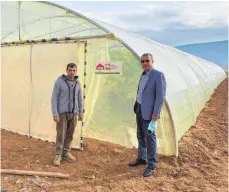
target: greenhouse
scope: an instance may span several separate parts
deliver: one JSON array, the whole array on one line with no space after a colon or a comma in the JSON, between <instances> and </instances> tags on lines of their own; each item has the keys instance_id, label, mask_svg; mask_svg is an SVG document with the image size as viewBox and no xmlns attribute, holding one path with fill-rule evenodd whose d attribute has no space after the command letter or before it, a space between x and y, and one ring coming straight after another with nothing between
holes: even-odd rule
<instances>
[{"instance_id":1,"label":"greenhouse","mask_svg":"<svg viewBox=\"0 0 229 192\"><path fill-rule=\"evenodd\" d=\"M98 20L93 20L67 8L48 2L22 2L12 1L10 2L1 2L1 27L2 81L2 107L1 128L29 136L54 142L56 135L55 123L52 118L51 107L51 96L54 83L57 78L64 73L68 63L73 62L78 65L78 73L84 93L85 111L85 121L82 126L78 124L72 146L82 150L83 137L93 138L114 143L128 147L137 147L136 127L135 116L133 109L138 83L142 70L139 58L144 53L152 53L155 61L154 67L165 74L167 85L166 101L163 106L157 131L158 153L166 155L178 155L178 142L188 129L195 124L196 118L207 102L216 88L226 76L224 71L215 64L196 57L169 46L161 44L142 36L126 31L115 26ZM120 63L122 71L116 73L96 73L96 66L102 63Z\"/></svg>"}]
</instances>

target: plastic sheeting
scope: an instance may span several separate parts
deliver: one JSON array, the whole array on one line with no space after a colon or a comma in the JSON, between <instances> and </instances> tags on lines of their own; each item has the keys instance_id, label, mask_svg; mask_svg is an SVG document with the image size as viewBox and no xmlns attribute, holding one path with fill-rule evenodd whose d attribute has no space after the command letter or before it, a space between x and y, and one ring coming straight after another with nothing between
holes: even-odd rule
<instances>
[{"instance_id":1,"label":"plastic sheeting","mask_svg":"<svg viewBox=\"0 0 229 192\"><path fill-rule=\"evenodd\" d=\"M135 115L133 111L133 106L135 101L137 86L141 73L141 66L137 58L119 42L105 39L88 40L87 52L86 79L85 124L83 132L85 137L93 138L123 145L129 147L137 146ZM23 92L28 94L22 96L24 100L23 105L18 104L18 98L16 93L20 90L15 87L14 92L7 88L6 84L12 83L11 79L3 75L4 82L2 87L3 99L3 103L6 104L6 99L14 105L6 105L2 111L3 117L2 128L39 138L51 141L55 141L56 132L55 125L52 119L50 99L54 82L59 75L63 74L67 63L75 61L78 65L78 73L83 89L84 59L84 52L82 43L70 43L66 44L60 43L44 44L37 44L17 46L3 47L3 58L2 62L3 66L3 74L10 70L10 63L17 63L20 59L20 62L14 70L20 69L22 74L27 72L27 78L20 79L22 85L27 84L27 87L23 88ZM161 119L157 130L158 146L158 153L165 154L174 154L176 150L174 139L174 131L169 114L164 104L162 111ZM101 61L123 61L123 69L122 74L95 74L95 65ZM17 121L17 114L24 110L28 116L23 116L25 125L19 125L22 129L18 131L18 124L11 125L11 120L7 118L9 116ZM73 147L79 148L81 127L79 123L74 136ZM17 101L13 103L7 95L14 95ZM19 57L11 57L11 61L8 60L9 55L17 53Z\"/></svg>"},{"instance_id":2,"label":"plastic sheeting","mask_svg":"<svg viewBox=\"0 0 229 192\"><path fill-rule=\"evenodd\" d=\"M138 59L143 53L148 52L153 54L155 62L154 67L164 73L167 81L167 87L166 102L162 110L162 115L157 132L159 153L170 155L178 155L178 142L182 136L195 122L198 115L210 98L214 90L225 77L224 71L217 65L178 50L169 46L160 44L144 37L128 32L109 24L95 20L91 20L79 14L48 3L38 2L1 2L3 16L1 32L3 41L28 40L47 38L71 36L75 37L90 36L101 34L114 33L118 40L96 39L88 40L87 67L85 117L86 120L84 134L85 136L120 144L128 147L137 146L135 117L133 113L133 105L135 100L138 81L142 70ZM60 68L67 63L59 58L69 59L73 57L73 52L77 52L78 56L78 62L82 64L84 58L83 52L71 47L68 54L65 49L58 49L57 54L53 52L56 48L50 49L46 48L52 45L42 44L38 45L33 45L32 52L32 61L37 65L32 65L30 73L28 71L31 47L27 45L16 47L3 47L3 54L4 60L3 71L10 72L9 66L16 63L19 60L24 61L17 67L21 66L20 71L25 71L26 75L22 77L15 73L15 77L21 78L18 82L25 91L22 93L18 90L13 93L3 92L3 102L10 102L12 99L12 105L19 97L22 102L15 108L15 115L22 107L22 122L15 128L16 124L10 122L10 117L3 115L4 125L20 132L22 128L35 127L45 132L45 127L53 127L52 123L40 122L40 119L44 118L50 113L50 109L43 107L47 101L49 88L42 87L38 79L38 74L47 69L47 71L56 70L56 75L60 72ZM94 73L95 64L101 61L123 61L123 72L119 75L100 75ZM12 82L3 73L3 86L11 86ZM31 105L28 112L26 101L32 98ZM3 103L3 110L13 110L9 107ZM50 134L47 138L53 140L54 131ZM36 137L47 137L42 132ZM35 78L36 82L28 75L32 73ZM49 69L49 60L53 61ZM52 67L54 62L59 63ZM12 54L16 57L9 58ZM53 82L49 81L49 87ZM37 94L44 91L42 95ZM34 85L34 89L29 87ZM16 50L20 50L16 54Z\"/></svg>"},{"instance_id":3,"label":"plastic sheeting","mask_svg":"<svg viewBox=\"0 0 229 192\"><path fill-rule=\"evenodd\" d=\"M9 1L1 2L1 10L2 14L1 27L1 41L4 42L14 41L21 40L27 40L48 39L53 37L57 38L66 37L74 37L102 35L108 33L98 27L80 16L71 13L68 9L64 9L48 4L44 2Z\"/></svg>"},{"instance_id":4,"label":"plastic sheeting","mask_svg":"<svg viewBox=\"0 0 229 192\"><path fill-rule=\"evenodd\" d=\"M2 48L1 53L2 80L1 89L2 106L1 111L2 111L2 115L1 119L2 127L3 128L20 133L28 135L29 133L29 108L31 96L31 83L30 70L29 72L30 66L30 57L31 45L25 45L18 47L6 47Z\"/></svg>"},{"instance_id":5,"label":"plastic sheeting","mask_svg":"<svg viewBox=\"0 0 229 192\"><path fill-rule=\"evenodd\" d=\"M104 39L95 39L93 40L88 40L87 55L86 97L85 106L85 126L83 132L85 137L93 138L123 145L129 147L137 147L135 115L133 111L133 106L135 102L137 86L142 70L141 65L136 57L125 47L117 41ZM161 119L159 122L157 131L158 147L158 153L163 154L175 154L176 151L174 131L168 111L164 104L162 111ZM121 61L123 64L123 70L121 74L95 74L95 65L101 61Z\"/></svg>"},{"instance_id":6,"label":"plastic sheeting","mask_svg":"<svg viewBox=\"0 0 229 192\"><path fill-rule=\"evenodd\" d=\"M177 145L181 137L195 122L196 118L207 102L215 89L226 76L224 71L217 65L191 55L178 50L169 46L157 43L152 40L136 34L130 33L110 24L96 20L97 23L115 34L121 41L123 43L139 57L144 53L149 53L153 54L155 62L154 67L165 74L167 82L167 88L166 99L168 103L169 110L171 111L173 124L174 124L176 141ZM178 153L178 147L177 149L176 156Z\"/></svg>"}]
</instances>

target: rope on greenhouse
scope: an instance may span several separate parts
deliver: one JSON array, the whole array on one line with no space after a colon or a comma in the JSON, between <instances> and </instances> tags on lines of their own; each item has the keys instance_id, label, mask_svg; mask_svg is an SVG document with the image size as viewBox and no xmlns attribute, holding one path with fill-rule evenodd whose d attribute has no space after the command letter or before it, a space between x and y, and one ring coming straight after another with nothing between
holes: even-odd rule
<instances>
[{"instance_id":1,"label":"rope on greenhouse","mask_svg":"<svg viewBox=\"0 0 229 192\"><path fill-rule=\"evenodd\" d=\"M84 106L83 113L85 114L85 108L86 92L86 78L87 72L86 68L87 64L87 41L85 41L84 44L84 85L83 94ZM82 126L80 136L80 146L81 146L80 150L83 150L83 134L84 120L82 122ZM84 116L85 119L85 115Z\"/></svg>"},{"instance_id":2,"label":"rope on greenhouse","mask_svg":"<svg viewBox=\"0 0 229 192\"><path fill-rule=\"evenodd\" d=\"M25 40L9 42L2 42L1 44L2 48L4 45L9 46L13 46L23 44L40 43L46 43L59 42L57 43L64 42L76 42L81 41L79 42L84 42L89 39L108 38L106 39L115 40L118 38L112 33L108 34L100 35L90 36L74 37L56 38L47 39L31 40Z\"/></svg>"}]
</instances>

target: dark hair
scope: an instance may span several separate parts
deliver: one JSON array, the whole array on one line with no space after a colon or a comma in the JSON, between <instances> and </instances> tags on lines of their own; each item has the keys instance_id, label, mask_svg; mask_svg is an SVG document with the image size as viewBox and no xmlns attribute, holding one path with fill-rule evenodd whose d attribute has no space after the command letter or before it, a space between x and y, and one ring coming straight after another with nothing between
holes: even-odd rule
<instances>
[{"instance_id":1,"label":"dark hair","mask_svg":"<svg viewBox=\"0 0 229 192\"><path fill-rule=\"evenodd\" d=\"M68 70L70 68L75 68L73 67L77 68L76 64L74 63L69 63L67 66L66 70Z\"/></svg>"},{"instance_id":2,"label":"dark hair","mask_svg":"<svg viewBox=\"0 0 229 192\"><path fill-rule=\"evenodd\" d=\"M145 53L140 57L145 56L151 56L152 60L153 59L153 55L149 53Z\"/></svg>"}]
</instances>

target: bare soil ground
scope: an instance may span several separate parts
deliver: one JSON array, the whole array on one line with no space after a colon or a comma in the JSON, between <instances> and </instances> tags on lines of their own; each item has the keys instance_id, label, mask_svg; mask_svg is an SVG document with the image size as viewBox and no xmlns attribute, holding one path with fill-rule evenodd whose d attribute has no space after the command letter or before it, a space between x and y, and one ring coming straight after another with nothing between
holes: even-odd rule
<instances>
[{"instance_id":1,"label":"bare soil ground","mask_svg":"<svg viewBox=\"0 0 229 192\"><path fill-rule=\"evenodd\" d=\"M59 172L71 174L70 179L63 179L39 177L27 176L15 176L2 174L1 179L2 187L11 191L52 191L56 192L63 191L69 192L78 191L87 192L99 191L103 192L110 191L120 192L127 191L151 191L167 191L171 192L176 191L208 192L215 191L224 192L228 191L228 78L218 86L210 100L200 114L195 125L183 136L179 143L179 158L158 155L158 164L154 176L147 178L142 177L144 166L136 168L130 168L126 165L136 158L136 149L129 149L111 143L99 141L91 139L85 139L85 148L84 152L76 151L71 152L78 158L76 162L72 164L65 162L59 167L53 167L52 164L55 148L54 144L41 141L5 131L1 131L2 143L1 167L5 169L20 169L38 171L46 171Z\"/></svg>"}]
</instances>

